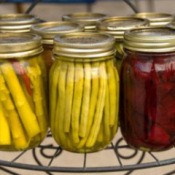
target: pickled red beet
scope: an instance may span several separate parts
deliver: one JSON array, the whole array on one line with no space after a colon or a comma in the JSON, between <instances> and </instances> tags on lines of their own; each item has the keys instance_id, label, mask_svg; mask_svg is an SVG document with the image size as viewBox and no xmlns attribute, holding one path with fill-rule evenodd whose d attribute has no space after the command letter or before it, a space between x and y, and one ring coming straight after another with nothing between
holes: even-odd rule
<instances>
[{"instance_id":1,"label":"pickled red beet","mask_svg":"<svg viewBox=\"0 0 175 175\"><path fill-rule=\"evenodd\" d=\"M164 98L168 92L169 93L172 89L174 92L175 87L175 83L172 83L166 82L164 83L159 83L157 86L157 90L159 94L159 99L157 100L162 100L162 98Z\"/></svg>"},{"instance_id":2,"label":"pickled red beet","mask_svg":"<svg viewBox=\"0 0 175 175\"><path fill-rule=\"evenodd\" d=\"M154 124L150 130L148 137L148 142L150 142L152 144L165 145L165 146L170 144L170 137L166 131L161 127L160 126L155 124L155 126Z\"/></svg>"},{"instance_id":3,"label":"pickled red beet","mask_svg":"<svg viewBox=\"0 0 175 175\"><path fill-rule=\"evenodd\" d=\"M141 140L145 140L147 136L148 125L147 124L148 121L146 115L144 118L143 115L140 114L136 112L133 112L135 113L131 114L135 116L135 120L134 121L130 121L131 123L131 125L133 129L135 136Z\"/></svg>"},{"instance_id":4,"label":"pickled red beet","mask_svg":"<svg viewBox=\"0 0 175 175\"><path fill-rule=\"evenodd\" d=\"M148 61L142 60L142 61L141 63L138 59L134 59L131 64L134 68L133 70L132 68L134 79L136 79L138 81L140 80L142 82L145 80L150 78L150 75L149 74L151 70L152 63Z\"/></svg>"},{"instance_id":5,"label":"pickled red beet","mask_svg":"<svg viewBox=\"0 0 175 175\"><path fill-rule=\"evenodd\" d=\"M155 82L151 80L145 82L146 92L145 105L146 109L145 111L147 115L150 119L151 120L155 121L157 116L157 91L156 93L157 89Z\"/></svg>"},{"instance_id":6,"label":"pickled red beet","mask_svg":"<svg viewBox=\"0 0 175 175\"><path fill-rule=\"evenodd\" d=\"M169 95L165 96L162 99L160 103L161 105L158 109L158 116L160 117L157 117L156 121L159 125L163 126L166 130L167 131L171 134L175 134L175 96L172 96L171 93Z\"/></svg>"},{"instance_id":7,"label":"pickled red beet","mask_svg":"<svg viewBox=\"0 0 175 175\"><path fill-rule=\"evenodd\" d=\"M142 84L138 82L137 81L137 86L133 84L134 85L131 85L127 95L126 94L126 98L131 106L132 106L137 113L144 114L145 106L144 108L145 104L145 99L146 95L145 97L146 94L145 93L143 84Z\"/></svg>"},{"instance_id":8,"label":"pickled red beet","mask_svg":"<svg viewBox=\"0 0 175 175\"><path fill-rule=\"evenodd\" d=\"M121 109L120 116L121 130L124 137L128 144L137 148L143 147L152 151L164 150L170 147L174 144L175 140L175 56L174 52L169 60L165 54L165 57L154 54L150 55L146 57L143 52L144 58L142 59L142 53L138 53L137 56L135 52L132 56L132 54L123 62L121 74Z\"/></svg>"}]
</instances>

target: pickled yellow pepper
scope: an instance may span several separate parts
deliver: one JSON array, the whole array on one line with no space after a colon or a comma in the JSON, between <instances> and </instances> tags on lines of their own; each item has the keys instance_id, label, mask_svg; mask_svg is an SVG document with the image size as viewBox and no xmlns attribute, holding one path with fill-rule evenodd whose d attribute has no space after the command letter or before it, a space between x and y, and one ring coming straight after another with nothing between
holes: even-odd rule
<instances>
[{"instance_id":1,"label":"pickled yellow pepper","mask_svg":"<svg viewBox=\"0 0 175 175\"><path fill-rule=\"evenodd\" d=\"M10 96L10 93L8 89L5 84L5 81L1 73L0 74L0 100L2 103L3 108L7 115L7 117L6 117L10 128L13 140L15 147L15 148L20 149L26 148L28 145L24 132L22 125L18 116L18 114L16 110L12 100Z\"/></svg>"},{"instance_id":2,"label":"pickled yellow pepper","mask_svg":"<svg viewBox=\"0 0 175 175\"><path fill-rule=\"evenodd\" d=\"M30 139L40 133L40 130L38 122L36 117L34 113L31 108L26 99L23 91L21 87L18 79L15 73L11 64L6 62L7 63L2 64L0 68L3 74L5 80L7 84L9 90L15 103L17 109L22 122L25 129ZM13 85L12 83L13 81Z\"/></svg>"},{"instance_id":3,"label":"pickled yellow pepper","mask_svg":"<svg viewBox=\"0 0 175 175\"><path fill-rule=\"evenodd\" d=\"M11 138L10 129L8 123L8 122L3 111L3 108L0 102L0 146L3 145L10 145L11 143Z\"/></svg>"},{"instance_id":4,"label":"pickled yellow pepper","mask_svg":"<svg viewBox=\"0 0 175 175\"><path fill-rule=\"evenodd\" d=\"M47 129L47 122L46 117L47 115L44 109L46 108L46 105L44 103L45 99L43 98L45 97L44 90L42 88L43 86L41 78L41 72L40 68L36 63L35 66L31 66L27 67L27 70L29 77L31 81L31 85L33 90L33 99L35 106L35 113L38 120L38 121L40 128L41 133L42 137L44 133L45 136L45 132Z\"/></svg>"}]
</instances>

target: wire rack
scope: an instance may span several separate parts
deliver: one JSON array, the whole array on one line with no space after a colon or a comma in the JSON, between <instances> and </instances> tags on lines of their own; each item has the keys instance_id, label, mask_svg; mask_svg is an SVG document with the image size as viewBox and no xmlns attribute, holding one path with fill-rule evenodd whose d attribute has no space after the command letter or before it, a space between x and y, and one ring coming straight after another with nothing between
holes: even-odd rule
<instances>
[{"instance_id":1,"label":"wire rack","mask_svg":"<svg viewBox=\"0 0 175 175\"><path fill-rule=\"evenodd\" d=\"M98 173L102 172L106 172L127 171L127 175L132 173L135 170L156 167L164 166L168 165L175 164L174 149L162 152L155 153L149 152L144 152L133 149L127 145L119 131L116 137L107 148L102 151L95 153L86 153L82 154L70 153L61 149L54 141L49 131L47 137L43 143L34 149L21 152L3 152L0 151L0 169L9 173L13 175L20 175L8 169L9 168L21 169L38 171L42 171L49 175L52 175L52 172L84 173L88 172L90 173L94 172ZM27 10L26 13L30 13L32 10L41 0L35 0ZM125 2L136 12L138 11L129 0L122 0ZM98 159L95 164L91 163L94 158ZM171 175L175 174L175 171L173 171L165 175ZM75 164L75 162L79 162L79 164ZM32 163L30 161L32 157Z\"/></svg>"},{"instance_id":2,"label":"wire rack","mask_svg":"<svg viewBox=\"0 0 175 175\"><path fill-rule=\"evenodd\" d=\"M64 151L55 143L50 133L49 132L47 137L43 143L37 147L31 150L20 152L13 152L9 153L0 152L0 165L2 170L15 175L15 172L8 170L8 166L17 169L21 169L38 171L42 171L50 175L52 175L52 172L79 173L88 173L97 172L95 173L105 172L128 171L129 174L135 170L163 166L175 164L175 158L173 158L174 154L174 148L167 151L154 153L150 152L144 152L133 149L127 145L119 133L110 145L105 149L96 153L87 153L81 154ZM33 161L30 163L31 157ZM95 163L91 163L93 159ZM8 156L3 155L8 154ZM175 171L171 173L172 175Z\"/></svg>"}]
</instances>

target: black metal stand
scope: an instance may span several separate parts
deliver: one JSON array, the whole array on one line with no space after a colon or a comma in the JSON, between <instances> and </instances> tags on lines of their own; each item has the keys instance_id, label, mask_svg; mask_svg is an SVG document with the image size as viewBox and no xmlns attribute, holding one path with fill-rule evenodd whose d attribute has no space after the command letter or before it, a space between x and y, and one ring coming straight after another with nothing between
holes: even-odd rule
<instances>
[{"instance_id":1,"label":"black metal stand","mask_svg":"<svg viewBox=\"0 0 175 175\"><path fill-rule=\"evenodd\" d=\"M4 152L0 152L0 163L1 169L15 175L15 172L8 170L8 167L12 167L16 169L22 169L38 171L42 171L50 175L53 175L50 173L55 172L83 173L92 172L109 172L124 171L128 171L127 174L129 174L133 171L138 169L142 169L155 167L164 166L172 164L175 164L175 158L164 158L163 160L159 159L157 155L165 154L166 151L162 152L155 153L149 152L144 152L133 149L129 147L121 137L111 143L105 150L94 153L80 154L74 153L70 153L61 149L54 141L50 134L48 134L47 139L42 144L35 148L31 150L20 152L10 152L12 159L8 158L8 160L3 159L4 155L2 158L1 154L4 154ZM108 163L105 165L99 166L93 165L88 165L88 160L89 156L94 156L92 155L98 156L98 154L105 154L105 152L109 152L105 155L113 155L116 160L116 165L108 165ZM80 162L81 166L75 167L70 164L65 164L64 166L60 166L61 158L64 153L71 154L72 157L77 155L81 157L82 162ZM23 163L23 157L28 156L29 154L33 157L35 164L28 162ZM149 162L144 162L146 156L148 158L153 160ZM102 158L107 160L111 156L106 156ZM45 160L47 163L43 163L43 160Z\"/></svg>"},{"instance_id":2,"label":"black metal stand","mask_svg":"<svg viewBox=\"0 0 175 175\"><path fill-rule=\"evenodd\" d=\"M165 165L175 164L175 158L169 158L164 157L163 159L158 158L157 154L164 154L165 152L160 153L144 152L133 149L128 146L125 142L122 137L116 137L117 139L112 142L105 150L95 153L81 154L77 154L82 157L81 162L80 161L81 166L74 166L68 163L63 166L60 165L62 155L66 152L61 149L54 141L49 132L47 138L43 143L37 147L31 150L20 152L8 152L9 156L4 156L5 152L0 152L0 169L9 173L13 175L19 175L8 168L22 169L38 171L42 171L47 174L52 175L52 172L67 172L72 173L103 172L127 171L127 175L131 174L134 170L150 168L154 167L167 166ZM89 157L95 154L101 154L106 152L109 152L105 155L111 154L115 160L115 165L111 165L108 160L109 156L101 157L106 160L106 164L100 165L102 166L96 165L89 165L88 162ZM36 0L29 8L25 13L30 13L40 0ZM29 161L24 162L23 158L28 156L28 155L32 156L35 163ZM124 0L136 13L137 11L129 0ZM145 157L149 157L150 162L144 162ZM171 175L175 173L174 171L167 174L167 175ZM75 153L69 153L73 156L78 155Z\"/></svg>"}]
</instances>

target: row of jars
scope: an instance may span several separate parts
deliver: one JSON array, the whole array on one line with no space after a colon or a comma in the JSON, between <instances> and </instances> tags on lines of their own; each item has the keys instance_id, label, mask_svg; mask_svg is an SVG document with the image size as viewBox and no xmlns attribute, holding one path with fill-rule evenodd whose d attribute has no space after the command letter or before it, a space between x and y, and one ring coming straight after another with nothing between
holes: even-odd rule
<instances>
[{"instance_id":1,"label":"row of jars","mask_svg":"<svg viewBox=\"0 0 175 175\"><path fill-rule=\"evenodd\" d=\"M110 143L117 131L118 125L118 115L120 118L120 122L122 133L128 144L136 148L148 151L156 151L168 149L175 143L175 137L174 88L174 74L175 30L168 28L148 28L148 21L140 18L130 17L112 17L103 19L102 23L98 24L99 33L93 32L83 32L83 27L73 22L45 22L38 24L32 26L32 32L38 35L28 34L18 34L14 32L2 32L0 42L0 94L0 150L23 150L35 147L43 140L46 135L49 125L55 140L64 150L76 152L92 152L103 149Z\"/></svg>"}]
</instances>

